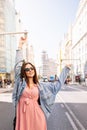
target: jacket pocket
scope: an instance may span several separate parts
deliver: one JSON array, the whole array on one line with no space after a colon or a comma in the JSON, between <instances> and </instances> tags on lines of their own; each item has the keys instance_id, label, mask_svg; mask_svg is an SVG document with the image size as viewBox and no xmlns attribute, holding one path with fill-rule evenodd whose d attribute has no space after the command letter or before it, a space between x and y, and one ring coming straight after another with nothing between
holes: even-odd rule
<instances>
[{"instance_id":1,"label":"jacket pocket","mask_svg":"<svg viewBox=\"0 0 87 130\"><path fill-rule=\"evenodd\" d=\"M52 94L52 93L49 93L41 95L41 101L42 99L44 103L48 105L52 105L54 103L55 99L55 95Z\"/></svg>"}]
</instances>

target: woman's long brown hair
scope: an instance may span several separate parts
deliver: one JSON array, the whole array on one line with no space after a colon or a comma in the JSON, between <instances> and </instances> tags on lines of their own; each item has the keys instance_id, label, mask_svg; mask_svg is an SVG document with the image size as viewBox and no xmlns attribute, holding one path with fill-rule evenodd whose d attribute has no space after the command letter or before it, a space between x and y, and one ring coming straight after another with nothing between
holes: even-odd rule
<instances>
[{"instance_id":1,"label":"woman's long brown hair","mask_svg":"<svg viewBox=\"0 0 87 130\"><path fill-rule=\"evenodd\" d=\"M23 62L21 69L20 77L23 81L23 78L25 78L25 80L28 84L28 79L24 70L26 65L29 64L34 68L34 72L35 72L33 79L33 81L36 85L38 83L38 79L36 69L34 65L32 63L28 62Z\"/></svg>"}]
</instances>

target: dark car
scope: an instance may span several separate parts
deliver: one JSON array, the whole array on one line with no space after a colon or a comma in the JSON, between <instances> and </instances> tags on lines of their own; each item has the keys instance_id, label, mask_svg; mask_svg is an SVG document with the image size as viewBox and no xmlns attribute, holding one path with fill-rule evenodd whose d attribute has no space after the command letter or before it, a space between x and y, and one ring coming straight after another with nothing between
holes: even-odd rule
<instances>
[{"instance_id":1,"label":"dark car","mask_svg":"<svg viewBox=\"0 0 87 130\"><path fill-rule=\"evenodd\" d=\"M75 77L75 81L80 83L81 79L80 75L76 75Z\"/></svg>"},{"instance_id":2,"label":"dark car","mask_svg":"<svg viewBox=\"0 0 87 130\"><path fill-rule=\"evenodd\" d=\"M67 76L66 81L65 79L65 84L67 84L73 80L69 77L71 76Z\"/></svg>"}]
</instances>

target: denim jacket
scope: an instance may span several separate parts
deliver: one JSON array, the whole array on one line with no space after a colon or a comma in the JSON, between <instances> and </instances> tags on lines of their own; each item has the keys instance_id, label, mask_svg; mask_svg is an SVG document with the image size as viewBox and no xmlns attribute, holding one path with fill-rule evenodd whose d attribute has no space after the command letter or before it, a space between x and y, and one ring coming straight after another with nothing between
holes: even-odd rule
<instances>
[{"instance_id":1,"label":"denim jacket","mask_svg":"<svg viewBox=\"0 0 87 130\"><path fill-rule=\"evenodd\" d=\"M57 94L61 87L64 83L66 79L68 73L70 69L68 67L64 67L64 68L61 73L58 79L59 80L53 83L54 82L47 82L49 83L43 82L45 83L39 83L38 86L39 91L40 95L40 104L43 111L47 119L52 111L54 105L53 105L55 101L56 94ZM16 57L16 64L14 69L15 73L15 81L14 86L15 84L12 95L12 100L15 107L16 108L18 102L21 96L23 91L26 86L25 78L24 80L23 78L23 82L20 77L20 72L23 60L22 50L17 50Z\"/></svg>"}]
</instances>

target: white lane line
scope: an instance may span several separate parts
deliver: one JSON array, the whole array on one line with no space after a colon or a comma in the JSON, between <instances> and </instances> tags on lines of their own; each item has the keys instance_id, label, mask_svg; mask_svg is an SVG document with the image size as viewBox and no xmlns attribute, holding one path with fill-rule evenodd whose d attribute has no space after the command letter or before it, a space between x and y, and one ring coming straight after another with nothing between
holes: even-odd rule
<instances>
[{"instance_id":1,"label":"white lane line","mask_svg":"<svg viewBox=\"0 0 87 130\"><path fill-rule=\"evenodd\" d=\"M64 108L64 104L61 104L61 107Z\"/></svg>"},{"instance_id":2,"label":"white lane line","mask_svg":"<svg viewBox=\"0 0 87 130\"><path fill-rule=\"evenodd\" d=\"M68 119L74 130L78 130L78 129L72 119L68 112L65 112L66 115Z\"/></svg>"},{"instance_id":3,"label":"white lane line","mask_svg":"<svg viewBox=\"0 0 87 130\"><path fill-rule=\"evenodd\" d=\"M12 94L4 94L6 95L2 94L0 96L0 101L3 102L11 102L12 104Z\"/></svg>"},{"instance_id":4,"label":"white lane line","mask_svg":"<svg viewBox=\"0 0 87 130\"><path fill-rule=\"evenodd\" d=\"M82 124L80 122L75 115L71 110L69 107L58 93L58 96L60 99L64 104L67 109L72 116L73 118L79 126L81 129L82 130L86 130Z\"/></svg>"},{"instance_id":5,"label":"white lane line","mask_svg":"<svg viewBox=\"0 0 87 130\"><path fill-rule=\"evenodd\" d=\"M65 89L65 87L62 87L62 89Z\"/></svg>"}]
</instances>

